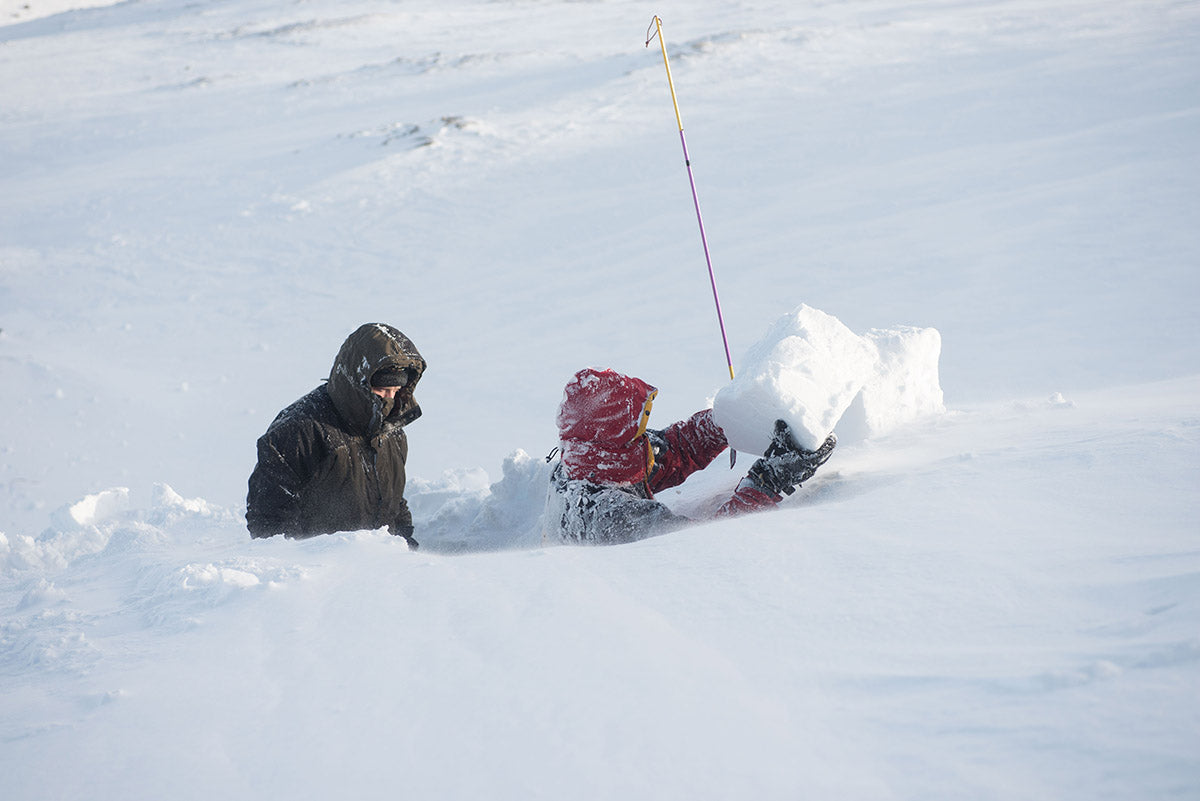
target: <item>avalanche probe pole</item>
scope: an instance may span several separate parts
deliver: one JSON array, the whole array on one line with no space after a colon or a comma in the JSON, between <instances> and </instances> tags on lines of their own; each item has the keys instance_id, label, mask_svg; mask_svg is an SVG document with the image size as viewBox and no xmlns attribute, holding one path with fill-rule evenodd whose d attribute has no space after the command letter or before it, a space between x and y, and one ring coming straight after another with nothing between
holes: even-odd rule
<instances>
[{"instance_id":1,"label":"avalanche probe pole","mask_svg":"<svg viewBox=\"0 0 1200 801\"><path fill-rule=\"evenodd\" d=\"M656 35L659 39L678 128L701 237L720 328L730 379L734 380L734 371L724 324L722 312L702 217L682 123L664 40L661 29L661 19L655 14L652 25L656 32L651 36L649 27L647 31L646 48Z\"/></svg>"}]
</instances>

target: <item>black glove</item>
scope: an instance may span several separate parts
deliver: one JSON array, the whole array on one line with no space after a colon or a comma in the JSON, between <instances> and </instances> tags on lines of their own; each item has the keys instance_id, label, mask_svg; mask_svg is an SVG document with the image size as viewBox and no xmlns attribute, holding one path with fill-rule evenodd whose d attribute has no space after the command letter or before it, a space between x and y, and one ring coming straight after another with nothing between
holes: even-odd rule
<instances>
[{"instance_id":1,"label":"black glove","mask_svg":"<svg viewBox=\"0 0 1200 801\"><path fill-rule=\"evenodd\" d=\"M647 481L653 478L658 471L660 466L660 461L667 453L669 449L669 444L662 432L658 430L647 429L645 433L653 454L654 460L654 464L647 476Z\"/></svg>"},{"instance_id":2,"label":"black glove","mask_svg":"<svg viewBox=\"0 0 1200 801\"><path fill-rule=\"evenodd\" d=\"M646 429L645 433L652 449L656 461L666 454L669 449L669 444L661 430Z\"/></svg>"},{"instance_id":3,"label":"black glove","mask_svg":"<svg viewBox=\"0 0 1200 801\"><path fill-rule=\"evenodd\" d=\"M828 460L837 442L836 435L831 433L822 445L815 451L804 450L796 444L785 421L777 419L771 443L764 456L756 461L749 470L747 477L754 485L775 495L790 494L805 481L812 477L816 470Z\"/></svg>"},{"instance_id":4,"label":"black glove","mask_svg":"<svg viewBox=\"0 0 1200 801\"><path fill-rule=\"evenodd\" d=\"M395 536L400 536L404 538L409 546L410 550L415 551L419 549L419 543L415 540L413 536L415 529L412 525L405 526L393 525L389 527L389 533Z\"/></svg>"}]
</instances>

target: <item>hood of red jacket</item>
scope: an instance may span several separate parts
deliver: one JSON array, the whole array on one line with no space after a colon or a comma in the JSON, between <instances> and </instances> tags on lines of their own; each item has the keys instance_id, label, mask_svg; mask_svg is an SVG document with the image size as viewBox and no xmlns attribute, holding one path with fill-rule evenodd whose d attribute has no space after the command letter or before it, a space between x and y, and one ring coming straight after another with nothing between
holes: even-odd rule
<instances>
[{"instance_id":1,"label":"hood of red jacket","mask_svg":"<svg viewBox=\"0 0 1200 801\"><path fill-rule=\"evenodd\" d=\"M563 465L569 478L600 484L634 484L645 480L650 464L643 417L647 415L657 389L644 381L609 370L587 368L578 372L566 386L557 417Z\"/></svg>"}]
</instances>

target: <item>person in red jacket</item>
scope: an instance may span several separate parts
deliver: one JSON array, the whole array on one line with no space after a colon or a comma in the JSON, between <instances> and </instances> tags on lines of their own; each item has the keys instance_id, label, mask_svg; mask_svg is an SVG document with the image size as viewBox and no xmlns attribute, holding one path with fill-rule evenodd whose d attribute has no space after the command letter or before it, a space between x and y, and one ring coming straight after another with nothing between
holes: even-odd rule
<instances>
[{"instance_id":1,"label":"person in red jacket","mask_svg":"<svg viewBox=\"0 0 1200 801\"><path fill-rule=\"evenodd\" d=\"M560 461L551 478L559 505L550 521L563 541L610 544L630 542L670 531L693 521L676 514L653 497L655 493L681 484L689 475L708 466L729 445L724 434L708 408L658 431L646 427L657 389L643 380L612 371L587 368L578 372L566 386L557 417L560 440ZM829 458L837 440L832 433L816 452L797 447L785 423L777 420L771 446L763 457L757 460L729 498L716 513L722 517L771 508L808 478Z\"/></svg>"}]
</instances>

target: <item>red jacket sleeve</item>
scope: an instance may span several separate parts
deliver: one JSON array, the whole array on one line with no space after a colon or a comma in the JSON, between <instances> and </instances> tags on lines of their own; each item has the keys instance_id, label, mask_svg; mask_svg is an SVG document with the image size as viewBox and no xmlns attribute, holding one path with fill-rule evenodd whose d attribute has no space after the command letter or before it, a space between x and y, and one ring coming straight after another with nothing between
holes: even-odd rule
<instances>
[{"instance_id":1,"label":"red jacket sleeve","mask_svg":"<svg viewBox=\"0 0 1200 801\"><path fill-rule=\"evenodd\" d=\"M754 512L774 507L781 500L781 496L775 495L752 485L744 480L736 489L734 493L716 512L716 517L730 517L750 512Z\"/></svg>"},{"instance_id":2,"label":"red jacket sleeve","mask_svg":"<svg viewBox=\"0 0 1200 801\"><path fill-rule=\"evenodd\" d=\"M691 474L708 466L728 445L724 432L714 421L711 408L695 413L686 420L672 424L660 433L667 443L666 452L656 459L655 469L647 483L651 492L656 492L679 485Z\"/></svg>"}]
</instances>

